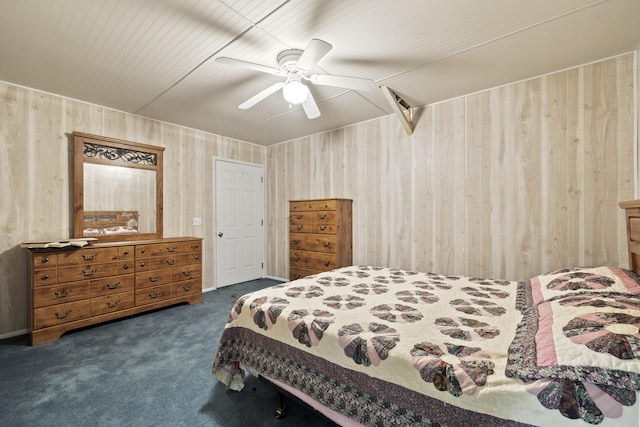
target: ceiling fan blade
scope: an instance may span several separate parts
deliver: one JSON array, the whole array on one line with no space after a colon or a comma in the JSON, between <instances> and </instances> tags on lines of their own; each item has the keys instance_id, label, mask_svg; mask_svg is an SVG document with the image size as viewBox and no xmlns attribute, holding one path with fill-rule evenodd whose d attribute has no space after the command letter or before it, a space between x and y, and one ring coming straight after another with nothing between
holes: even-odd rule
<instances>
[{"instance_id":1,"label":"ceiling fan blade","mask_svg":"<svg viewBox=\"0 0 640 427\"><path fill-rule=\"evenodd\" d=\"M322 85L331 86L349 89L365 91L377 89L377 87L373 81L369 79L350 77L330 75L317 74L310 77L310 81L315 84Z\"/></svg>"},{"instance_id":2,"label":"ceiling fan blade","mask_svg":"<svg viewBox=\"0 0 640 427\"><path fill-rule=\"evenodd\" d=\"M332 45L324 41L317 39L312 39L311 41L298 60L296 64L298 68L308 71L322 58L332 49Z\"/></svg>"},{"instance_id":3,"label":"ceiling fan blade","mask_svg":"<svg viewBox=\"0 0 640 427\"><path fill-rule=\"evenodd\" d=\"M310 91L309 92L306 99L302 102L302 106L305 112L306 116L310 119L316 118L320 116L320 112L318 107Z\"/></svg>"},{"instance_id":4,"label":"ceiling fan blade","mask_svg":"<svg viewBox=\"0 0 640 427\"><path fill-rule=\"evenodd\" d=\"M238 108L243 109L248 109L252 107L272 94L278 91L284 86L285 82L278 82L268 87L239 105Z\"/></svg>"},{"instance_id":5,"label":"ceiling fan blade","mask_svg":"<svg viewBox=\"0 0 640 427\"><path fill-rule=\"evenodd\" d=\"M218 57L215 61L219 63L227 64L228 65L237 66L258 71L270 74L278 75L280 72L280 70L275 68L259 64L227 57Z\"/></svg>"}]
</instances>

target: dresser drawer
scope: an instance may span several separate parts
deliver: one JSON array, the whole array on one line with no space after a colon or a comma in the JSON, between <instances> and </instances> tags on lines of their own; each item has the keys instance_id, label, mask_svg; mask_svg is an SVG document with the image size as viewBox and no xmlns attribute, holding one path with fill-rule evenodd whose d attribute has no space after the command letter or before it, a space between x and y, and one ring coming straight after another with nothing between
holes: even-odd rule
<instances>
[{"instance_id":1,"label":"dresser drawer","mask_svg":"<svg viewBox=\"0 0 640 427\"><path fill-rule=\"evenodd\" d=\"M172 297L179 297L191 294L197 293L201 293L202 289L202 281L198 279L199 280L193 280L183 281L176 283L172 284Z\"/></svg>"},{"instance_id":2,"label":"dresser drawer","mask_svg":"<svg viewBox=\"0 0 640 427\"><path fill-rule=\"evenodd\" d=\"M33 268L35 269L48 268L57 267L57 253L47 253L45 254L41 254L33 255Z\"/></svg>"},{"instance_id":3,"label":"dresser drawer","mask_svg":"<svg viewBox=\"0 0 640 427\"><path fill-rule=\"evenodd\" d=\"M36 287L53 284L57 283L57 271L58 270L55 268L50 269L35 270L33 273L33 286Z\"/></svg>"},{"instance_id":4,"label":"dresser drawer","mask_svg":"<svg viewBox=\"0 0 640 427\"><path fill-rule=\"evenodd\" d=\"M127 275L114 276L108 278L92 280L90 282L90 293L91 297L102 296L130 291L134 291L134 274L129 274Z\"/></svg>"},{"instance_id":5,"label":"dresser drawer","mask_svg":"<svg viewBox=\"0 0 640 427\"><path fill-rule=\"evenodd\" d=\"M135 257L135 247L133 246L125 246L121 247L118 247L118 260L121 261L133 261Z\"/></svg>"},{"instance_id":6,"label":"dresser drawer","mask_svg":"<svg viewBox=\"0 0 640 427\"><path fill-rule=\"evenodd\" d=\"M300 251L292 251L290 254L290 266L293 267L311 270L325 271L337 268L337 259L335 254Z\"/></svg>"},{"instance_id":7,"label":"dresser drawer","mask_svg":"<svg viewBox=\"0 0 640 427\"><path fill-rule=\"evenodd\" d=\"M171 298L172 286L171 284L167 284L167 285L152 287L140 290L136 290L135 295L135 305L137 306L149 304L157 302Z\"/></svg>"},{"instance_id":8,"label":"dresser drawer","mask_svg":"<svg viewBox=\"0 0 640 427\"><path fill-rule=\"evenodd\" d=\"M172 281L176 282L179 281L194 279L199 279L202 275L202 264L192 264L192 265L177 267L172 270Z\"/></svg>"},{"instance_id":9,"label":"dresser drawer","mask_svg":"<svg viewBox=\"0 0 640 427\"><path fill-rule=\"evenodd\" d=\"M313 232L312 222L308 222L306 223L291 223L290 226L290 233L309 233Z\"/></svg>"},{"instance_id":10,"label":"dresser drawer","mask_svg":"<svg viewBox=\"0 0 640 427\"><path fill-rule=\"evenodd\" d=\"M290 215L290 223L293 224L307 223L311 223L313 217L313 213L309 211L303 211L299 212L291 212Z\"/></svg>"},{"instance_id":11,"label":"dresser drawer","mask_svg":"<svg viewBox=\"0 0 640 427\"><path fill-rule=\"evenodd\" d=\"M79 301L38 308L33 309L33 329L39 329L58 325L87 318L90 316L90 299L85 299Z\"/></svg>"},{"instance_id":12,"label":"dresser drawer","mask_svg":"<svg viewBox=\"0 0 640 427\"><path fill-rule=\"evenodd\" d=\"M330 199L326 200L317 200L295 201L290 201L290 211L294 212L299 211L306 211L329 210L336 210L337 202L335 199Z\"/></svg>"},{"instance_id":13,"label":"dresser drawer","mask_svg":"<svg viewBox=\"0 0 640 427\"><path fill-rule=\"evenodd\" d=\"M315 274L319 273L320 272L315 270L311 270L295 267L291 267L290 270L290 279L291 281L295 280Z\"/></svg>"},{"instance_id":14,"label":"dresser drawer","mask_svg":"<svg viewBox=\"0 0 640 427\"><path fill-rule=\"evenodd\" d=\"M199 243L192 241L180 241L176 242L167 242L136 246L136 258L172 255L201 250Z\"/></svg>"},{"instance_id":15,"label":"dresser drawer","mask_svg":"<svg viewBox=\"0 0 640 427\"><path fill-rule=\"evenodd\" d=\"M161 269L159 270L153 270L146 272L136 273L136 277L135 282L136 289L147 288L165 284L172 282L172 269Z\"/></svg>"},{"instance_id":16,"label":"dresser drawer","mask_svg":"<svg viewBox=\"0 0 640 427\"><path fill-rule=\"evenodd\" d=\"M134 291L91 298L90 311L91 316L96 316L128 309L134 307Z\"/></svg>"},{"instance_id":17,"label":"dresser drawer","mask_svg":"<svg viewBox=\"0 0 640 427\"><path fill-rule=\"evenodd\" d=\"M89 248L69 251L65 251L58 253L58 265L60 266L83 265L95 263L104 263L118 260L118 247L114 247L110 248Z\"/></svg>"},{"instance_id":18,"label":"dresser drawer","mask_svg":"<svg viewBox=\"0 0 640 427\"><path fill-rule=\"evenodd\" d=\"M58 283L83 280L84 279L91 279L117 275L118 273L118 262L109 262L111 263L93 264L88 264L65 267L58 267Z\"/></svg>"},{"instance_id":19,"label":"dresser drawer","mask_svg":"<svg viewBox=\"0 0 640 427\"><path fill-rule=\"evenodd\" d=\"M89 281L83 281L79 282L74 282L49 286L43 286L35 288L33 292L33 303L36 308L80 300L83 299L89 298Z\"/></svg>"},{"instance_id":20,"label":"dresser drawer","mask_svg":"<svg viewBox=\"0 0 640 427\"><path fill-rule=\"evenodd\" d=\"M137 271L146 271L173 267L178 266L187 265L193 262L197 262L200 258L199 255L185 254L173 254L168 256L147 258L138 260L137 265Z\"/></svg>"},{"instance_id":21,"label":"dresser drawer","mask_svg":"<svg viewBox=\"0 0 640 427\"><path fill-rule=\"evenodd\" d=\"M316 234L290 233L290 249L295 250L302 250L320 252L334 253L336 249L337 236L329 234Z\"/></svg>"}]
</instances>

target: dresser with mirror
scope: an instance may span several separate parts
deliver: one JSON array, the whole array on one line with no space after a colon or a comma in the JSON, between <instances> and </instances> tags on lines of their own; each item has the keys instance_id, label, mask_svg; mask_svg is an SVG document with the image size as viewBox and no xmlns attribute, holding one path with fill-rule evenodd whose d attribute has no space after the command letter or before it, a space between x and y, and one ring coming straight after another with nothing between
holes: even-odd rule
<instances>
[{"instance_id":1,"label":"dresser with mirror","mask_svg":"<svg viewBox=\"0 0 640 427\"><path fill-rule=\"evenodd\" d=\"M202 239L197 237L163 237L163 160L164 148L155 146L78 132L72 134L73 152L73 219L71 239L58 242L40 242L26 245L29 249L30 290L29 295L30 323L30 343L36 345L55 340L68 331L180 303L198 303L202 301Z\"/></svg>"}]
</instances>

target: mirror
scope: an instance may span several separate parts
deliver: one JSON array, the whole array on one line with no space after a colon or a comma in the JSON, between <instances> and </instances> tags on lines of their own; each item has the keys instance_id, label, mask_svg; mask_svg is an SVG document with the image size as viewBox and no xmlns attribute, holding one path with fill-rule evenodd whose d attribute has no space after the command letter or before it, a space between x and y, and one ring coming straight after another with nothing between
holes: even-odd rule
<instances>
[{"instance_id":1,"label":"mirror","mask_svg":"<svg viewBox=\"0 0 640 427\"><path fill-rule=\"evenodd\" d=\"M92 237L102 241L140 240L162 238L162 155L165 148L74 132L74 237Z\"/></svg>"}]
</instances>

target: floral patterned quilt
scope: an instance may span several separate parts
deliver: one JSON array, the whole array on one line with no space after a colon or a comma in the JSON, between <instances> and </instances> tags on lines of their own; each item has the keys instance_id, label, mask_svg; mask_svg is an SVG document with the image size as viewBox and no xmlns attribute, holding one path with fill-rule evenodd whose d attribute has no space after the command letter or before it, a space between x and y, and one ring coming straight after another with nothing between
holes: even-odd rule
<instances>
[{"instance_id":1,"label":"floral patterned quilt","mask_svg":"<svg viewBox=\"0 0 640 427\"><path fill-rule=\"evenodd\" d=\"M606 382L587 381L581 365L572 367L566 376L563 363L581 353L563 354L559 335L554 337L558 362L539 369L535 338L541 324L555 323L545 316L557 316L563 326L572 315L561 311L582 306L581 293L561 294L571 299L532 302L531 283L442 275L367 266L353 266L315 275L245 295L236 302L220 341L213 367L214 375L231 389L242 390L245 371L273 378L298 389L322 404L363 424L375 426L484 426L565 425L592 424L624 426L639 426L639 405L636 401L638 367L639 343L632 338L639 329L631 330L633 310L639 310L633 296L616 287L615 295L599 294L600 300L619 306L599 321L598 326L610 321L619 325L609 329L628 338L622 351L629 365L615 365L611 373L605 362L596 370L587 370L589 379L607 377ZM593 327L594 319L588 316L571 324L568 341L589 349L581 331ZM558 334L556 326L546 332ZM589 362L586 354L578 363Z\"/></svg>"}]
</instances>

